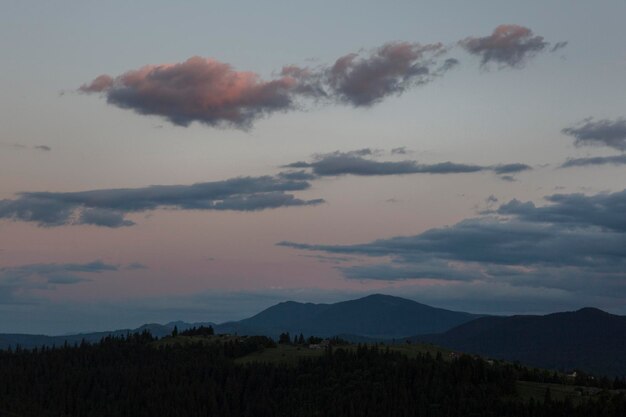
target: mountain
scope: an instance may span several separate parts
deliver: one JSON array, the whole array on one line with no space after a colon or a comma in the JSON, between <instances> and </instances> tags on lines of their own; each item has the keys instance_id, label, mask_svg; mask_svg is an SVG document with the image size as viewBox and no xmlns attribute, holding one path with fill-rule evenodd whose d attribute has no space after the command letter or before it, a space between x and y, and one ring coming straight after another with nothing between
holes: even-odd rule
<instances>
[{"instance_id":1,"label":"mountain","mask_svg":"<svg viewBox=\"0 0 626 417\"><path fill-rule=\"evenodd\" d=\"M564 370L578 369L597 374L616 376L626 376L626 317L611 314L595 308L584 308L577 311L540 315L522 315L507 317L483 317L451 329L442 334L416 337L411 339L429 342L449 348L499 359L516 360L529 365L551 369Z\"/></svg>"},{"instance_id":2,"label":"mountain","mask_svg":"<svg viewBox=\"0 0 626 417\"><path fill-rule=\"evenodd\" d=\"M87 333L63 336L28 335L24 334L0 334L0 349L18 345L27 348L46 345L48 346L79 343L83 340L90 342L96 342L108 335L122 335L148 330L154 335L160 337L170 334L175 325L180 330L200 325L213 326L218 333L237 333L243 335L264 335L275 337L286 331L292 333L326 337L338 335L351 340L373 340L403 338L411 335L441 332L482 316L432 307L402 298L385 295L375 294L360 299L330 304L301 303L290 301L280 303L244 320L218 324L207 322L197 323L171 322L164 325L156 324L148 324L135 329L126 329L107 332Z\"/></svg>"},{"instance_id":3,"label":"mountain","mask_svg":"<svg viewBox=\"0 0 626 417\"><path fill-rule=\"evenodd\" d=\"M236 322L240 329L248 332L275 336L285 331L295 334L302 333L306 335L331 336L340 334L382 339L402 338L410 335L443 332L453 327L482 316L431 307L411 300L387 295L375 294L358 299L330 304L297 303L292 301L280 303L265 310L250 318Z\"/></svg>"},{"instance_id":4,"label":"mountain","mask_svg":"<svg viewBox=\"0 0 626 417\"><path fill-rule=\"evenodd\" d=\"M0 334L0 349L18 345L27 348L78 343L82 341L95 342L109 335L121 335L149 330L155 336L162 337L170 334L175 326L180 330L202 325L214 327L217 333L237 333L241 335L267 335L275 338L282 332L326 337L338 335L347 340L367 342L396 339L402 340L411 335L408 339L431 343L452 349L494 358L515 361L538 367L568 371L578 369L601 375L626 376L626 317L615 315L593 308L584 308L578 311L539 315L521 315L505 317L476 315L436 308L398 297L376 294L358 299L330 304L299 303L291 301L279 303L247 319L219 324L207 322L200 323L172 322L165 324L147 324L139 328L61 336L13 334Z\"/></svg>"}]
</instances>

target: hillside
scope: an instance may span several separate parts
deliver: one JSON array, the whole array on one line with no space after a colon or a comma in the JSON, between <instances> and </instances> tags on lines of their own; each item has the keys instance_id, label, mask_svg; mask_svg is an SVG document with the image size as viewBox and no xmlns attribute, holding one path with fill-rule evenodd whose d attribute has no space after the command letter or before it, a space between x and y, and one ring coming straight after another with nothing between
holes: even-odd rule
<instances>
[{"instance_id":1,"label":"hillside","mask_svg":"<svg viewBox=\"0 0 626 417\"><path fill-rule=\"evenodd\" d=\"M185 335L172 336L157 340L147 333L125 337L108 338L99 343L53 349L0 351L0 415L28 417L53 416L83 416L98 417L121 416L145 417L164 416L303 416L419 416L586 417L623 417L626 410L625 381L587 380L576 386L565 377L540 370L466 355L452 356L424 345L406 344L393 346L336 344L324 349L312 349L306 344L276 344L265 336Z\"/></svg>"},{"instance_id":2,"label":"hillside","mask_svg":"<svg viewBox=\"0 0 626 417\"><path fill-rule=\"evenodd\" d=\"M626 317L614 315L594 308L584 308L578 311L549 314L541 316L484 317L461 325L442 334L417 337L416 340L427 341L453 349L479 354L495 358L519 361L526 364L553 369L565 370L580 369L598 374L618 376L626 376Z\"/></svg>"}]
</instances>

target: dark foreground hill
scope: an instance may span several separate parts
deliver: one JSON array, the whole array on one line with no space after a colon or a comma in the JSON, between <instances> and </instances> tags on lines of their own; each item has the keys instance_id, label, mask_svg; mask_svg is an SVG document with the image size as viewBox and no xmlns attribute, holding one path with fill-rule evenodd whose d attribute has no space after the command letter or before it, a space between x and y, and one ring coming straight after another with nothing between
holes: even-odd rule
<instances>
[{"instance_id":1,"label":"dark foreground hill","mask_svg":"<svg viewBox=\"0 0 626 417\"><path fill-rule=\"evenodd\" d=\"M626 375L626 317L613 315L594 308L586 308L573 312L557 313L541 316L485 317L466 323L441 334L414 338L423 341L427 341L453 349L501 359L516 360L526 364L552 369L567 370L580 369L602 375L622 376Z\"/></svg>"},{"instance_id":2,"label":"dark foreground hill","mask_svg":"<svg viewBox=\"0 0 626 417\"><path fill-rule=\"evenodd\" d=\"M126 338L108 338L97 344L51 349L0 351L0 415L26 417L114 416L151 417L235 416L264 417L282 416L305 417L420 416L443 417L489 416L510 417L623 417L626 413L626 397L620 387L610 382L586 386L568 386L562 381L546 381L545 376L550 374L505 363L489 363L480 358L467 356L447 359L417 352L404 354L391 348L357 345L332 346L322 351L314 351L304 345L286 350L265 337L172 337L156 341L148 332ZM259 361L248 355L275 350L274 357L290 353L302 355L290 364ZM304 355L313 351L316 356Z\"/></svg>"}]
</instances>

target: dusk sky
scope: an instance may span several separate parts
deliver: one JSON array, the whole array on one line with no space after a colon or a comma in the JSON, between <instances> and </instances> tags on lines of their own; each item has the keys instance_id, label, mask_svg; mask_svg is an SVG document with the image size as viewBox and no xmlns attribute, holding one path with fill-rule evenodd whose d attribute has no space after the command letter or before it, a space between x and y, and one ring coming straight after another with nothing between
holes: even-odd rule
<instances>
[{"instance_id":1,"label":"dusk sky","mask_svg":"<svg viewBox=\"0 0 626 417\"><path fill-rule=\"evenodd\" d=\"M175 320L219 322L244 318L280 301L335 302L374 293L398 295L438 307L488 314L544 313L593 306L626 315L626 3L622 1L422 1L373 2L224 1L44 2L3 0L0 19L0 332L56 334L122 328Z\"/></svg>"}]
</instances>

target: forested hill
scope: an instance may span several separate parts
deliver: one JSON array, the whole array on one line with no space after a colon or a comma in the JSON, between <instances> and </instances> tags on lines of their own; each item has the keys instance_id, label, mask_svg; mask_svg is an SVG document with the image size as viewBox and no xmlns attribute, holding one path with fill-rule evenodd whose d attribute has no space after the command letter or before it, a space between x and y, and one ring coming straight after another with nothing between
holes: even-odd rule
<instances>
[{"instance_id":1,"label":"forested hill","mask_svg":"<svg viewBox=\"0 0 626 417\"><path fill-rule=\"evenodd\" d=\"M287 416L294 417L333 416L337 417L390 416L465 417L469 416L530 417L623 417L626 413L626 398L620 388L607 381L597 381L605 386L567 386L549 373L467 356L452 358L416 351L403 353L391 347L358 345L331 346L323 350L310 350L304 345L283 350L267 338L180 336L156 342L148 332L124 338L107 338L97 345L84 344L74 347L0 352L0 415L28 417L144 417L247 416L252 417ZM279 359L290 353L297 355L291 363L254 360L241 361L256 353L273 350Z\"/></svg>"},{"instance_id":2,"label":"forested hill","mask_svg":"<svg viewBox=\"0 0 626 417\"><path fill-rule=\"evenodd\" d=\"M594 308L586 308L573 312L556 313L542 316L485 317L459 326L439 335L421 336L412 339L427 341L458 350L504 359L521 361L526 364L548 368L565 370L580 369L598 374L622 376L626 375L626 317L614 315Z\"/></svg>"},{"instance_id":3,"label":"forested hill","mask_svg":"<svg viewBox=\"0 0 626 417\"><path fill-rule=\"evenodd\" d=\"M31 348L45 346L62 346L66 343L70 345L78 344L83 341L95 343L108 336L123 336L129 334L137 334L147 330L153 335L157 337L162 337L171 334L172 330L176 327L182 330L201 325L210 326L214 323L188 323L177 321L179 322L171 322L164 325L160 324L146 324L134 329L123 329L111 331L83 333L68 335L56 336L25 334L10 333L0 334L0 349L6 349L19 346L23 348Z\"/></svg>"}]
</instances>

